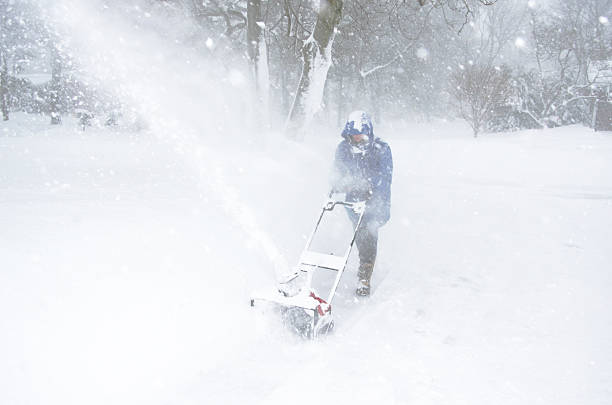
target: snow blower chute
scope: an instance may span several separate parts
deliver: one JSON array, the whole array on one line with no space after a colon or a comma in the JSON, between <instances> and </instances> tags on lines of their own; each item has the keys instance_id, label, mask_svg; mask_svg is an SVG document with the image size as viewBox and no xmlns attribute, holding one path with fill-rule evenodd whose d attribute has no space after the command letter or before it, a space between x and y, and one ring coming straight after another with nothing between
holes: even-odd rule
<instances>
[{"instance_id":1,"label":"snow blower chute","mask_svg":"<svg viewBox=\"0 0 612 405\"><path fill-rule=\"evenodd\" d=\"M355 241L356 234L362 219L365 209L365 202L350 202L333 199L331 193L322 209L317 222L306 244L294 273L278 283L277 290L269 294L251 297L251 306L253 307L267 303L271 303L279 312L283 323L299 335L303 337L313 339L331 331L334 326L332 315L332 302ZM349 236L350 240L342 243L343 251L339 254L321 252L312 250L313 241L325 216L331 214L338 206L354 212L357 219ZM319 296L313 289L313 275L320 270L329 270L336 272L327 293Z\"/></svg>"}]
</instances>

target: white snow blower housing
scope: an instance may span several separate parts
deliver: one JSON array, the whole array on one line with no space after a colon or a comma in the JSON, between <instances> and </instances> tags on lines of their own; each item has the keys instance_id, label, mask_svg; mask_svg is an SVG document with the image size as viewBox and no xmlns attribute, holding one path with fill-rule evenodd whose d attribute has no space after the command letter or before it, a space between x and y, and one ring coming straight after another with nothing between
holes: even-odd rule
<instances>
[{"instance_id":1,"label":"white snow blower housing","mask_svg":"<svg viewBox=\"0 0 612 405\"><path fill-rule=\"evenodd\" d=\"M332 315L332 302L355 241L355 237L365 210L365 202L349 202L333 199L331 193L322 209L321 213L301 255L295 272L278 283L277 290L265 295L251 297L251 307L271 303L280 314L283 323L300 336L312 339L331 331L334 326ZM351 234L346 235L351 239L343 242L339 254L328 253L312 250L313 244L325 216L331 214L337 207L352 210L357 221L353 225ZM335 277L324 287L328 292L319 296L313 288L313 276L321 270L325 270L335 272Z\"/></svg>"}]
</instances>

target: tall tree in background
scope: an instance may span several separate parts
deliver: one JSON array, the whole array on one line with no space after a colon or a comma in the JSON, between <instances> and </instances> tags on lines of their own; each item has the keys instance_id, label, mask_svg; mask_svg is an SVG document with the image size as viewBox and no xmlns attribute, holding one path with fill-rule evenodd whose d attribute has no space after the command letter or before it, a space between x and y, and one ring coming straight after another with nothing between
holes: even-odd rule
<instances>
[{"instance_id":1,"label":"tall tree in background","mask_svg":"<svg viewBox=\"0 0 612 405\"><path fill-rule=\"evenodd\" d=\"M476 20L467 30L466 35L462 42L463 53L459 55L460 59L456 61L458 67L451 76L450 85L450 92L458 103L459 114L471 125L475 137L485 128L487 123L493 116L496 109L504 107L508 102L513 92L511 69L503 63L505 51L517 37L526 13L524 5L505 4L504 7L486 8L476 15Z\"/></svg>"},{"instance_id":2,"label":"tall tree in background","mask_svg":"<svg viewBox=\"0 0 612 405\"><path fill-rule=\"evenodd\" d=\"M230 49L237 51L234 55L246 55L252 71L262 72L255 61L264 62L262 45L267 47L270 110L286 117L285 126L290 135L303 136L300 132L319 110L319 118L330 123L336 118L341 119L347 111L357 108L368 109L379 121L384 116L406 116L407 110L428 117L446 115L448 93L446 86L450 73L446 59L457 49L455 40L483 5L494 4L495 0L377 0L346 2L323 0L163 0L162 4L182 8L198 22L204 37L215 41L214 57L231 57ZM252 74L254 87L264 90L260 83L266 79ZM333 62L325 52L331 49L333 41ZM234 59L233 67L241 64L239 59ZM261 108L262 102L248 103ZM328 40L329 46L322 50Z\"/></svg>"},{"instance_id":3,"label":"tall tree in background","mask_svg":"<svg viewBox=\"0 0 612 405\"><path fill-rule=\"evenodd\" d=\"M563 40L563 44L572 55L575 62L575 77L577 85L591 85L592 79L589 75L594 61L612 57L612 39L610 33L600 21L601 16L610 15L612 7L612 0L564 0L555 5L556 27Z\"/></svg>"},{"instance_id":4,"label":"tall tree in background","mask_svg":"<svg viewBox=\"0 0 612 405\"><path fill-rule=\"evenodd\" d=\"M41 45L46 37L46 28L38 16L38 8L34 2L0 0L0 102L4 120L8 120L10 108L15 107L15 102L20 96L16 87L16 75L34 59L44 53Z\"/></svg>"},{"instance_id":5,"label":"tall tree in background","mask_svg":"<svg viewBox=\"0 0 612 405\"><path fill-rule=\"evenodd\" d=\"M459 110L461 115L471 126L473 131L474 137L477 137L495 108L495 107L502 106L507 102L513 90L510 84L511 78L510 70L506 66L497 67L486 65L469 65L458 71L453 75L451 91L459 103Z\"/></svg>"},{"instance_id":6,"label":"tall tree in background","mask_svg":"<svg viewBox=\"0 0 612 405\"><path fill-rule=\"evenodd\" d=\"M303 137L305 128L320 108L323 96L327 74L332 62L331 55L332 46L337 27L341 19L342 7L342 0L321 0L316 23L312 34L305 42L302 47L303 61L302 73L286 126L287 135L295 139Z\"/></svg>"},{"instance_id":7,"label":"tall tree in background","mask_svg":"<svg viewBox=\"0 0 612 405\"><path fill-rule=\"evenodd\" d=\"M61 123L61 104L62 82L62 63L60 54L58 48L53 44L51 44L51 80L49 90L48 106L51 119L51 124L56 125Z\"/></svg>"},{"instance_id":8,"label":"tall tree in background","mask_svg":"<svg viewBox=\"0 0 612 405\"><path fill-rule=\"evenodd\" d=\"M7 1L2 0L0 3L0 108L4 121L9 121L8 90L8 64L7 60L8 56L9 28L11 24L9 24L12 9Z\"/></svg>"},{"instance_id":9,"label":"tall tree in background","mask_svg":"<svg viewBox=\"0 0 612 405\"><path fill-rule=\"evenodd\" d=\"M612 0L557 0L547 4L548 7L534 6L530 8L530 37L532 69L526 69L516 78L523 108L550 126L569 124L581 121L588 123L592 119L591 109L594 99L591 93L593 84L601 80L610 80L601 77L609 73L612 56L612 34L607 17L612 13Z\"/></svg>"},{"instance_id":10,"label":"tall tree in background","mask_svg":"<svg viewBox=\"0 0 612 405\"><path fill-rule=\"evenodd\" d=\"M247 49L254 82L256 101L255 105L261 107L256 109L256 120L260 123L267 125L269 114L269 76L267 48L264 36L265 23L263 22L261 12L261 0L247 0Z\"/></svg>"},{"instance_id":11,"label":"tall tree in background","mask_svg":"<svg viewBox=\"0 0 612 405\"><path fill-rule=\"evenodd\" d=\"M0 47L0 108L4 121L8 121L9 117L8 94L8 68L6 54Z\"/></svg>"}]
</instances>

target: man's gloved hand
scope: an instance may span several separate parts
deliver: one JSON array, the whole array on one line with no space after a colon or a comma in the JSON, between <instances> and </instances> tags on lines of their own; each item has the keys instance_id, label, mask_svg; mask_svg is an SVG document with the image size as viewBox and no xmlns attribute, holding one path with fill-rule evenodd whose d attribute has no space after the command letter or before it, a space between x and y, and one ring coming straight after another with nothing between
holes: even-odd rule
<instances>
[{"instance_id":1,"label":"man's gloved hand","mask_svg":"<svg viewBox=\"0 0 612 405\"><path fill-rule=\"evenodd\" d=\"M373 192L372 190L368 188L369 189L361 189L357 191L355 195L358 201L365 201L366 203L371 200L372 196L373 196Z\"/></svg>"}]
</instances>

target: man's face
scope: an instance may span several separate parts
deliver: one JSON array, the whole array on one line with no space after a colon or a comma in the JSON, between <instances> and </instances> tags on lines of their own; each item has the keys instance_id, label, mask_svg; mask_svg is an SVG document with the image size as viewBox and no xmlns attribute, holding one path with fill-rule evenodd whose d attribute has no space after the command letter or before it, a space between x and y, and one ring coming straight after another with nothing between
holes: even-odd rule
<instances>
[{"instance_id":1,"label":"man's face","mask_svg":"<svg viewBox=\"0 0 612 405\"><path fill-rule=\"evenodd\" d=\"M366 143L368 140L368 135L366 134L356 134L350 136L351 140L351 143L355 144L359 144Z\"/></svg>"}]
</instances>

